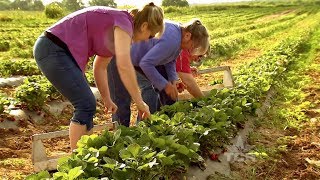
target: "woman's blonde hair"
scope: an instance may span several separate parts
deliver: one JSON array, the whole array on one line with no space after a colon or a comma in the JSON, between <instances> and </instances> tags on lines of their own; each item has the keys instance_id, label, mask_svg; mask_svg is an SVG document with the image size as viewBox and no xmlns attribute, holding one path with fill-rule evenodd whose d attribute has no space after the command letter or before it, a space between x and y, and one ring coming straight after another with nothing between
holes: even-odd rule
<instances>
[{"instance_id":1,"label":"woman's blonde hair","mask_svg":"<svg viewBox=\"0 0 320 180\"><path fill-rule=\"evenodd\" d=\"M140 28L143 23L146 22L148 23L148 28L151 32L153 34L157 34L157 37L159 37L163 34L164 30L164 15L163 11L161 7L157 6L152 2L143 7L142 9L134 9L130 10L130 14L131 14L134 20L134 31L139 31Z\"/></svg>"},{"instance_id":2,"label":"woman's blonde hair","mask_svg":"<svg viewBox=\"0 0 320 180\"><path fill-rule=\"evenodd\" d=\"M185 24L182 26L184 30L191 33L191 38L194 44L193 45L194 48L192 54L197 55L202 55L206 53L207 53L208 50L210 45L210 41L209 34L206 28L201 22L199 19L194 19L189 22Z\"/></svg>"}]
</instances>

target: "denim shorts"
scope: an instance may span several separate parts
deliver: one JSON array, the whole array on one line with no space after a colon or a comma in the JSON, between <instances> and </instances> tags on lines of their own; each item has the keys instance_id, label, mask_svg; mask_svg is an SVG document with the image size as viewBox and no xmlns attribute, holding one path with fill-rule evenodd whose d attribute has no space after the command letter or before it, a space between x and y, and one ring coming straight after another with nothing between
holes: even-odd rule
<instances>
[{"instance_id":1,"label":"denim shorts","mask_svg":"<svg viewBox=\"0 0 320 180\"><path fill-rule=\"evenodd\" d=\"M45 36L41 35L37 40L35 44L33 52L34 56L39 68L47 79L51 82L56 89L71 102L75 109L71 121L82 125L86 125L88 130L92 129L93 125L93 117L95 113L96 109L96 100L89 86L83 73L70 53L64 49L58 46Z\"/></svg>"}]
</instances>

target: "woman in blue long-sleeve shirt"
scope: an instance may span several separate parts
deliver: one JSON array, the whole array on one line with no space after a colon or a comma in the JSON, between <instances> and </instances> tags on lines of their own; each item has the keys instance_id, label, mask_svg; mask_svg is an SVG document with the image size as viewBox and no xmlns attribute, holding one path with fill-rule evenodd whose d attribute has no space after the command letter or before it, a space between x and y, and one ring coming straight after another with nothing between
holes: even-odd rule
<instances>
[{"instance_id":1,"label":"woman in blue long-sleeve shirt","mask_svg":"<svg viewBox=\"0 0 320 180\"><path fill-rule=\"evenodd\" d=\"M144 100L149 106L151 114L160 109L161 104L159 97L159 93L165 93L170 97L172 101L176 101L178 96L178 92L176 85L178 78L176 70L176 58L179 56L181 49L186 49L192 54L197 55L201 55L205 53L209 46L209 36L207 30L198 19L183 25L170 21L166 21L165 26L165 30L163 34L160 38L152 38L148 41L133 44L131 48L131 56L132 62L135 67L139 85L141 89L142 96ZM117 111L113 116L113 121L119 121L121 125L130 126L130 114L131 116L130 106L131 100L126 89L120 79L120 77L116 67L116 61L111 61L108 67L108 75L110 91L112 99L118 107Z\"/></svg>"}]
</instances>

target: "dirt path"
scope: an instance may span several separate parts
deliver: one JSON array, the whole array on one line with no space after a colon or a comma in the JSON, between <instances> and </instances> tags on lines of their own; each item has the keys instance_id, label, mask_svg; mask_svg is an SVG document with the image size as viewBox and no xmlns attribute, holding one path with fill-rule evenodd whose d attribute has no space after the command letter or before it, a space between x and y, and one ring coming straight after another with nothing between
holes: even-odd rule
<instances>
[{"instance_id":1,"label":"dirt path","mask_svg":"<svg viewBox=\"0 0 320 180\"><path fill-rule=\"evenodd\" d=\"M275 108L274 107L269 111L272 113L259 123L263 123L263 125L256 128L254 133L251 138L251 144L262 152L266 152L269 156L252 163L246 165L242 164L233 164L232 168L234 173L234 177L239 177L247 179L255 178L256 179L289 180L293 179L306 180L311 180L320 179L320 68L317 70L311 70L306 72L305 75L311 79L311 83L302 89L302 94L306 95L303 100L283 102L282 105L274 104ZM281 118L281 109L286 110L287 107L292 107L289 118L286 115L287 121L291 121L296 123L293 128L289 126L282 129L276 127L280 125L265 125L269 123L277 123L275 119L277 118ZM320 67L320 52L314 63L316 66ZM301 107L309 107L307 108L300 108ZM286 123L281 121L279 122Z\"/></svg>"}]
</instances>

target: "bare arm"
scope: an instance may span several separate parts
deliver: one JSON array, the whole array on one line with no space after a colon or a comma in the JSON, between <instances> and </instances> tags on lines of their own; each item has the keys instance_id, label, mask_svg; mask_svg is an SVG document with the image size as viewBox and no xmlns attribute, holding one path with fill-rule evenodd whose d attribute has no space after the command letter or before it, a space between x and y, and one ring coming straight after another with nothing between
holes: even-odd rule
<instances>
[{"instance_id":1,"label":"bare arm","mask_svg":"<svg viewBox=\"0 0 320 180\"><path fill-rule=\"evenodd\" d=\"M115 52L116 56L117 66L121 80L131 96L133 100L137 105L139 110L145 113L145 117L150 115L149 108L144 102L141 95L137 81L136 74L133 66L131 61L130 50L131 39L127 32L124 31L118 27L115 27L114 34L115 48Z\"/></svg>"},{"instance_id":2,"label":"bare arm","mask_svg":"<svg viewBox=\"0 0 320 180\"><path fill-rule=\"evenodd\" d=\"M204 95L200 89L194 78L192 74L188 73L186 73L178 72L178 74L183 83L186 85L186 88L189 93L196 98L203 97L204 97Z\"/></svg>"},{"instance_id":3,"label":"bare arm","mask_svg":"<svg viewBox=\"0 0 320 180\"><path fill-rule=\"evenodd\" d=\"M105 110L106 112L110 111L113 113L115 113L117 109L117 107L113 102L111 99L109 90L107 72L107 66L111 59L111 57L106 57L96 56L94 60L93 67L93 72L95 80L96 86L97 86L100 93L105 106Z\"/></svg>"}]
</instances>

